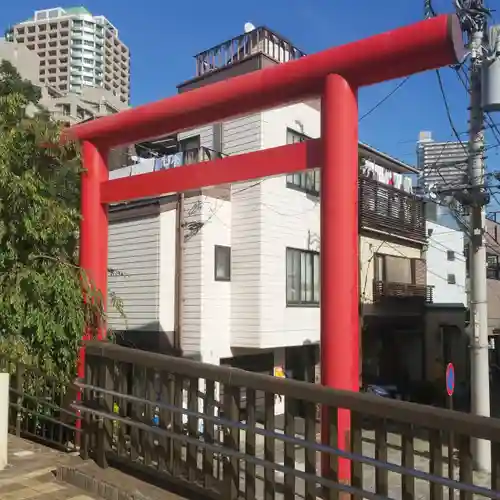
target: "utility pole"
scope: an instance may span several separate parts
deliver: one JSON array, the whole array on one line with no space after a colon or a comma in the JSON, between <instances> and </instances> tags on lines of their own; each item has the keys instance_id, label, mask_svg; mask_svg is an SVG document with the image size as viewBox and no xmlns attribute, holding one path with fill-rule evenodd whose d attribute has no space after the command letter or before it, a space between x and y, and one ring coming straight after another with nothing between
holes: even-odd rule
<instances>
[{"instance_id":1,"label":"utility pole","mask_svg":"<svg viewBox=\"0 0 500 500\"><path fill-rule=\"evenodd\" d=\"M471 398L472 412L477 415L490 417L490 380L488 334L487 288L485 233L485 206L488 202L489 197L486 191L484 155L484 114L482 106L482 68L485 61L484 47L487 11L482 0L456 0L457 13L468 36L470 55L469 81L470 87L470 110L468 158L469 206L470 210L469 225L470 238L469 251L471 328L470 345L471 373ZM477 439L472 442L475 469L486 471L491 471L491 446L489 441Z\"/></svg>"},{"instance_id":2,"label":"utility pole","mask_svg":"<svg viewBox=\"0 0 500 500\"><path fill-rule=\"evenodd\" d=\"M483 31L474 31L471 37L470 92L470 119L468 171L472 197L476 202L472 203L470 214L470 304L472 333L471 338L471 394L472 412L477 415L490 416L490 380L488 334L487 286L486 251L484 238L485 226L485 207L482 195L485 189L484 136L484 116L481 100L482 54ZM491 461L490 442L485 440L473 440L473 455L476 466L479 470L491 471Z\"/></svg>"}]
</instances>

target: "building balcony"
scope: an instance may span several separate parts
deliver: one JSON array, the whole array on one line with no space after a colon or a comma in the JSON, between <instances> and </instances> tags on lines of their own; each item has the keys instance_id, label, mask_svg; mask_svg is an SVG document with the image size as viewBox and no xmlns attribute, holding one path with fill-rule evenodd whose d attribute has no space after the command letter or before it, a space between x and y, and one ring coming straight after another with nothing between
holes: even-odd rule
<instances>
[{"instance_id":1,"label":"building balcony","mask_svg":"<svg viewBox=\"0 0 500 500\"><path fill-rule=\"evenodd\" d=\"M425 225L424 202L412 194L360 175L359 181L360 219L361 229L374 230L393 235L424 242L426 238Z\"/></svg>"},{"instance_id":2,"label":"building balcony","mask_svg":"<svg viewBox=\"0 0 500 500\"><path fill-rule=\"evenodd\" d=\"M191 164L219 159L227 156L227 155L209 148L207 147L200 147L188 149L178 154L182 155L183 165Z\"/></svg>"},{"instance_id":3,"label":"building balcony","mask_svg":"<svg viewBox=\"0 0 500 500\"><path fill-rule=\"evenodd\" d=\"M158 149L145 144L136 144L136 151L141 157L154 159L154 171L178 167L202 162L216 160L228 156L209 148L205 147L199 147L187 149L183 151L175 151L169 152L166 147L163 154L157 154Z\"/></svg>"},{"instance_id":4,"label":"building balcony","mask_svg":"<svg viewBox=\"0 0 500 500\"><path fill-rule=\"evenodd\" d=\"M377 304L397 307L403 303L406 305L432 303L432 287L427 285L427 262L421 258L405 257L402 250L399 255L375 253L373 260L373 271L374 275L373 286L373 302Z\"/></svg>"},{"instance_id":5,"label":"building balcony","mask_svg":"<svg viewBox=\"0 0 500 500\"><path fill-rule=\"evenodd\" d=\"M403 299L414 299L422 302L429 303L433 303L433 287L428 285L408 283L387 282L374 280L373 285L373 299L375 303L379 303L389 301L396 302Z\"/></svg>"},{"instance_id":6,"label":"building balcony","mask_svg":"<svg viewBox=\"0 0 500 500\"><path fill-rule=\"evenodd\" d=\"M199 77L211 72L221 69L225 67L242 61L249 57L261 53L278 63L285 62L303 57L305 53L298 49L289 41L265 27L260 27L224 42L195 56L196 60L196 76Z\"/></svg>"}]
</instances>

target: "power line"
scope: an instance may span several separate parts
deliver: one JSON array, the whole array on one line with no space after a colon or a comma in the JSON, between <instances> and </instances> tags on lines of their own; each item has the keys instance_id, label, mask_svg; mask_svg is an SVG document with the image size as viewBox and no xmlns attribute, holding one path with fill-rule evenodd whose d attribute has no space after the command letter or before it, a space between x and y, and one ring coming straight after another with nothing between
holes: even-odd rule
<instances>
[{"instance_id":1,"label":"power line","mask_svg":"<svg viewBox=\"0 0 500 500\"><path fill-rule=\"evenodd\" d=\"M410 78L410 76L408 76L402 80L397 86L382 99L364 114L359 118L359 121L361 121L365 118L371 114L376 110L384 103L402 87Z\"/></svg>"},{"instance_id":2,"label":"power line","mask_svg":"<svg viewBox=\"0 0 500 500\"><path fill-rule=\"evenodd\" d=\"M448 120L454 134L457 140L461 145L466 153L468 154L468 150L462 141L458 132L454 124L448 100L445 92L443 83L440 72L439 70L436 70L436 73L439 87L445 108Z\"/></svg>"}]
</instances>

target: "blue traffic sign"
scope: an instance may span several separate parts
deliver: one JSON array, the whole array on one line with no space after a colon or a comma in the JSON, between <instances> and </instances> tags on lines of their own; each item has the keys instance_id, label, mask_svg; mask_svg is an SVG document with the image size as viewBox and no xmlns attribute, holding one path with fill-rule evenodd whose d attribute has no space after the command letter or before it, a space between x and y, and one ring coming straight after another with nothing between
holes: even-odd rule
<instances>
[{"instance_id":1,"label":"blue traffic sign","mask_svg":"<svg viewBox=\"0 0 500 500\"><path fill-rule=\"evenodd\" d=\"M455 384L455 374L454 367L452 363L447 364L446 373L446 388L448 396L452 396L454 392Z\"/></svg>"}]
</instances>

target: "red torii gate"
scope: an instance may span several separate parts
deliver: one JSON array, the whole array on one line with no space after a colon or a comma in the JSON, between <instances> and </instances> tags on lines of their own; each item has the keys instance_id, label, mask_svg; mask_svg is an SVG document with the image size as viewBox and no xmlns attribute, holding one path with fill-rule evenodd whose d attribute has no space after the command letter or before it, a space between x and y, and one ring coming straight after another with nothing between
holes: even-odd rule
<instances>
[{"instance_id":1,"label":"red torii gate","mask_svg":"<svg viewBox=\"0 0 500 500\"><path fill-rule=\"evenodd\" d=\"M197 189L209 186L284 174L321 166L321 383L332 388L359 391L358 248L358 126L357 88L456 63L463 57L464 51L460 26L456 16L438 17L342 46L332 48L303 58L223 81L70 128L68 137L81 141L85 172L82 177L80 264L106 301L108 246L108 204L144 197ZM242 115L321 96L321 139L246 154L198 164L109 181L107 159L110 148L161 136ZM350 414L340 409L338 417L338 435L329 437L327 422L323 419L322 440L325 444L337 442L338 448L349 449ZM341 460L339 479L349 479L348 462ZM83 350L78 374L83 377Z\"/></svg>"}]
</instances>

